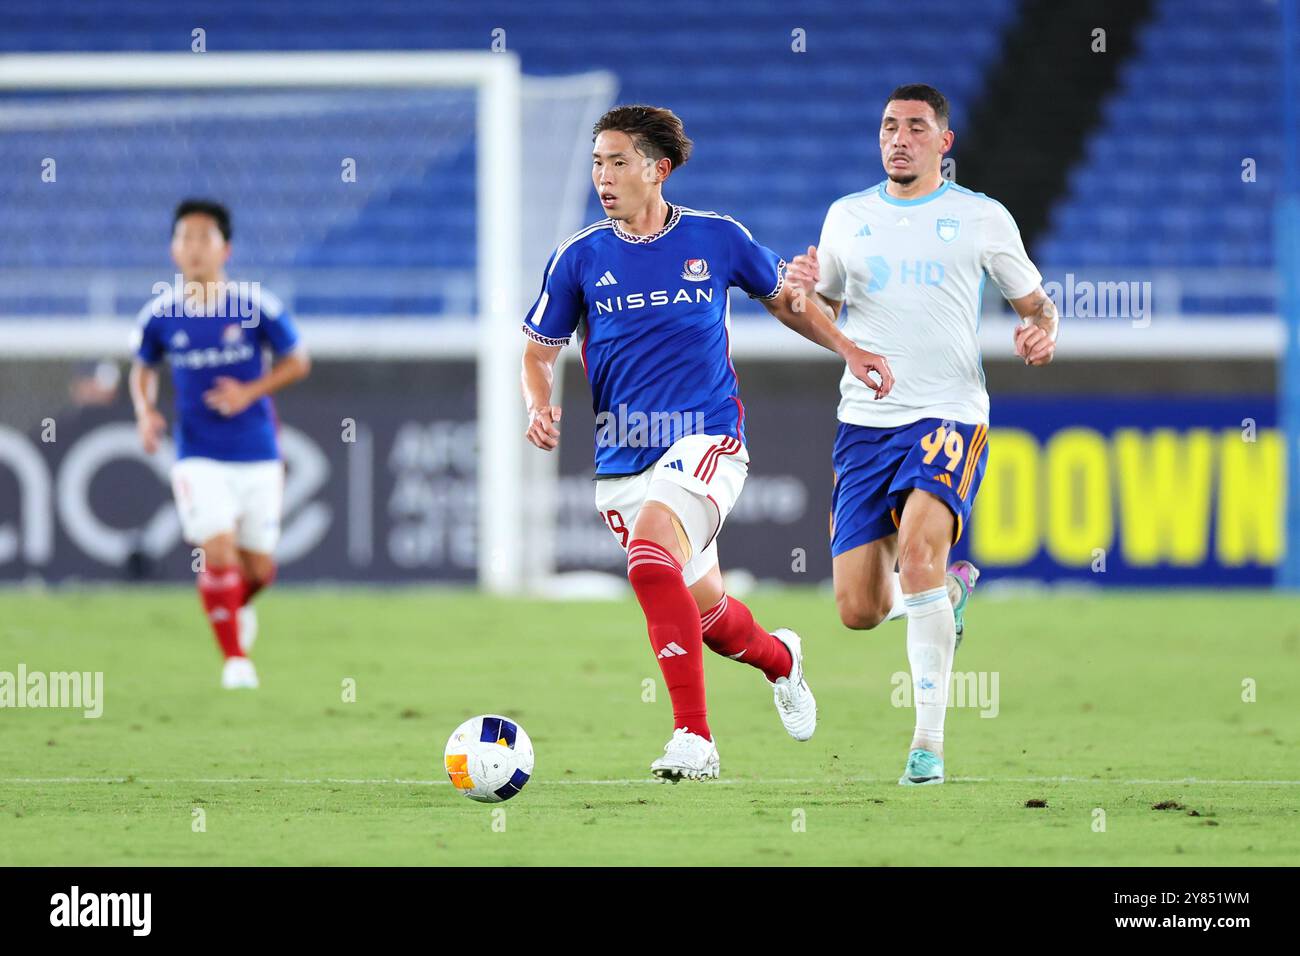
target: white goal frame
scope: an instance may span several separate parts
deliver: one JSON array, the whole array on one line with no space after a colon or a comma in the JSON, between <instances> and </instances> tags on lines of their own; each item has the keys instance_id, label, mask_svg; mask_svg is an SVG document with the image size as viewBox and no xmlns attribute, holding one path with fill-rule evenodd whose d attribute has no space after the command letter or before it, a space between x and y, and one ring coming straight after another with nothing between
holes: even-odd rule
<instances>
[{"instance_id":1,"label":"white goal frame","mask_svg":"<svg viewBox=\"0 0 1300 956\"><path fill-rule=\"evenodd\" d=\"M431 51L427 52L298 52L22 54L0 56L0 90L138 90L190 88L374 88L393 87L474 88L477 92L476 141L476 278L479 307L474 353L477 357L477 407L479 442L478 499L478 578L485 591L502 594L520 592L524 585L522 476L523 416L518 380L521 309L521 241L522 219L521 71L518 57L510 52ZM439 331L430 327L427 338L434 339Z\"/></svg>"}]
</instances>

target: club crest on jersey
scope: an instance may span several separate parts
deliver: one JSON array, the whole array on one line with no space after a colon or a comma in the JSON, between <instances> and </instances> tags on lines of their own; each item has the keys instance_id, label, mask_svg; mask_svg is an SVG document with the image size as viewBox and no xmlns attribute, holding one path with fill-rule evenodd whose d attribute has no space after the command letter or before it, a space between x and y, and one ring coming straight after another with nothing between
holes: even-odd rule
<instances>
[{"instance_id":1,"label":"club crest on jersey","mask_svg":"<svg viewBox=\"0 0 1300 956\"><path fill-rule=\"evenodd\" d=\"M684 264L684 269L681 277L686 280L698 282L709 280L711 277L706 259L687 259Z\"/></svg>"},{"instance_id":2,"label":"club crest on jersey","mask_svg":"<svg viewBox=\"0 0 1300 956\"><path fill-rule=\"evenodd\" d=\"M240 342L243 337L240 325L236 324L232 324L224 327L221 334L222 343L225 345L231 345Z\"/></svg>"},{"instance_id":3,"label":"club crest on jersey","mask_svg":"<svg viewBox=\"0 0 1300 956\"><path fill-rule=\"evenodd\" d=\"M960 224L959 220L954 218L941 218L936 221L936 228L937 234L942 241L950 243L957 238L959 232Z\"/></svg>"}]
</instances>

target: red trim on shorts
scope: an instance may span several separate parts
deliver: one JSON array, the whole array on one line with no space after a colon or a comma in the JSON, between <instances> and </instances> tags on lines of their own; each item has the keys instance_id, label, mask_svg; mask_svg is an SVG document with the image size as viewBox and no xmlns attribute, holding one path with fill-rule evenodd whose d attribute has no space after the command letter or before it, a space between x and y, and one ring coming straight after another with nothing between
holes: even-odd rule
<instances>
[{"instance_id":1,"label":"red trim on shorts","mask_svg":"<svg viewBox=\"0 0 1300 956\"><path fill-rule=\"evenodd\" d=\"M731 456L737 454L741 447L739 439L726 439L727 443L734 442L734 446L729 444L719 450L718 454L714 455L711 463L703 478L706 483L710 482L716 473L720 457L724 455Z\"/></svg>"}]
</instances>

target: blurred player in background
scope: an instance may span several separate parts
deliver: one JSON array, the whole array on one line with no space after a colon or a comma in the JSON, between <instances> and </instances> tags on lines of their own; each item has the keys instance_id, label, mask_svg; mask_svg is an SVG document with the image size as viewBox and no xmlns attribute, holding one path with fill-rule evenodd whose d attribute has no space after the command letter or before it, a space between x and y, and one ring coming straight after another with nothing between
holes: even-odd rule
<instances>
[{"instance_id":1,"label":"blurred player in background","mask_svg":"<svg viewBox=\"0 0 1300 956\"><path fill-rule=\"evenodd\" d=\"M940 162L953 145L947 98L932 87L917 83L893 90L885 107L878 139L887 180L834 202L827 213L819 244L791 261L788 280L837 321L857 344L880 349L896 370L899 386L878 402L848 371L842 379L834 457L831 540L836 601L844 625L866 630L906 614L908 656L913 680L916 724L901 785L943 783L943 730L954 653L964 629L964 610L979 573L968 561L947 567L950 547L962 534L986 465L989 410L977 336L984 276L990 276L1021 318L1012 344L1026 365L1046 365L1054 357L1058 312L1041 285L1041 275L1027 256L1014 220L998 202L943 179Z\"/></svg>"},{"instance_id":2,"label":"blurred player in background","mask_svg":"<svg viewBox=\"0 0 1300 956\"><path fill-rule=\"evenodd\" d=\"M729 356L728 288L737 285L798 333L844 356L852 372L883 397L892 382L886 361L856 347L818 310L805 310L783 280L784 262L730 218L666 203L662 184L689 158L692 146L677 116L663 108L631 106L612 109L594 126L593 183L607 217L562 242L547 264L540 296L527 316L523 387L530 423L525 437L544 451L558 446L561 409L551 404L554 366L561 349L578 330L597 415L595 507L628 555L628 577L645 614L649 637L671 697L676 727L663 755L650 765L654 775L675 781L719 776L719 752L708 725L702 647L759 669L773 686L775 704L786 731L798 741L813 736L817 705L804 677L800 637L789 629L765 630L741 602L725 594L715 540L744 483L748 462L738 381Z\"/></svg>"},{"instance_id":3,"label":"blurred player in background","mask_svg":"<svg viewBox=\"0 0 1300 956\"><path fill-rule=\"evenodd\" d=\"M279 536L284 473L277 442L275 412L269 395L309 374L310 363L290 317L276 298L252 285L228 283L224 269L231 253L231 225L228 210L214 202L187 199L175 211L171 253L184 281L184 291L169 287L142 309L130 386L140 438L146 454L157 452L167 422L157 408L158 362L166 355L171 366L175 394L177 459L172 472L173 489L185 539L202 549L196 586L225 661L221 683L227 688L257 688L257 673L247 656L256 635L256 618L249 601L275 577L273 552ZM277 358L268 371L262 348L269 347Z\"/></svg>"}]
</instances>

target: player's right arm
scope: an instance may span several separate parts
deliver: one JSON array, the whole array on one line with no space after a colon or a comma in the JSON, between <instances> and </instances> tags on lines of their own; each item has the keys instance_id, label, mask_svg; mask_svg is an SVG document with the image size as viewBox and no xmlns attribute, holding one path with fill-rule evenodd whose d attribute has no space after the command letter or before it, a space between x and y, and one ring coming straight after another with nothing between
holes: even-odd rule
<instances>
[{"instance_id":1,"label":"player's right arm","mask_svg":"<svg viewBox=\"0 0 1300 956\"><path fill-rule=\"evenodd\" d=\"M156 452L159 446L161 435L166 431L166 420L156 407L159 377L157 369L137 360L132 365L129 377L129 389L135 412L137 430L144 452L151 455Z\"/></svg>"},{"instance_id":2,"label":"player's right arm","mask_svg":"<svg viewBox=\"0 0 1300 956\"><path fill-rule=\"evenodd\" d=\"M561 408L551 403L555 366L561 350L569 341L576 328L582 309L581 287L574 273L577 256L571 239L559 247L547 263L541 290L522 327L527 338L522 363L521 384L529 421L525 438L536 447L549 451L558 446Z\"/></svg>"},{"instance_id":3,"label":"player's right arm","mask_svg":"<svg viewBox=\"0 0 1300 956\"><path fill-rule=\"evenodd\" d=\"M128 379L129 391L135 414L137 430L143 450L152 456L158 449L162 435L166 430L166 420L157 408L159 377L156 364L163 357L164 347L156 325L151 315L152 304L141 311L136 353Z\"/></svg>"},{"instance_id":4,"label":"player's right arm","mask_svg":"<svg viewBox=\"0 0 1300 956\"><path fill-rule=\"evenodd\" d=\"M555 365L562 346L547 346L530 339L525 345L522 373L522 385L529 421L525 436L529 442L544 450L551 450L557 447L559 439L558 423L561 417L561 407L551 404Z\"/></svg>"},{"instance_id":5,"label":"player's right arm","mask_svg":"<svg viewBox=\"0 0 1300 956\"><path fill-rule=\"evenodd\" d=\"M842 298L832 298L828 289L842 290L844 286L842 275L837 269L834 276L823 277L817 247L809 245L807 253L795 256L787 269L787 281L799 296L805 311L811 306L823 315L831 328L838 332L838 319L843 303ZM851 347L847 350L835 349L844 358L851 373L874 391L876 400L886 397L892 389L894 380L886 357L863 349L841 335ZM879 385L869 376L874 372L880 379Z\"/></svg>"}]
</instances>

